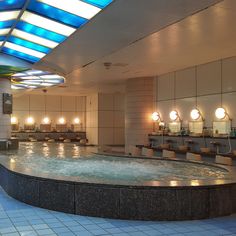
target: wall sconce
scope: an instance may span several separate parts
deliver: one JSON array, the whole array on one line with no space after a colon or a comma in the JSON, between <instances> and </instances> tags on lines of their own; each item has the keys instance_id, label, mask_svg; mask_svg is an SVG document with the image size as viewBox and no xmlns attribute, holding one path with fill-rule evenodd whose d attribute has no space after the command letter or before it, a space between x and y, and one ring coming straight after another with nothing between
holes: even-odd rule
<instances>
[{"instance_id":1,"label":"wall sconce","mask_svg":"<svg viewBox=\"0 0 236 236\"><path fill-rule=\"evenodd\" d=\"M204 120L201 113L197 107L198 107L197 93L198 89L197 76L197 66L195 66L195 108L191 110L190 115L191 119L195 121L196 121L201 118L203 122L203 120Z\"/></svg>"},{"instance_id":2,"label":"wall sconce","mask_svg":"<svg viewBox=\"0 0 236 236\"><path fill-rule=\"evenodd\" d=\"M73 121L75 125L76 124L80 124L80 119L77 117L73 119L75 120Z\"/></svg>"},{"instance_id":3,"label":"wall sconce","mask_svg":"<svg viewBox=\"0 0 236 236\"><path fill-rule=\"evenodd\" d=\"M27 116L26 123L29 125L33 125L35 122L34 118L30 116L28 118Z\"/></svg>"},{"instance_id":4,"label":"wall sconce","mask_svg":"<svg viewBox=\"0 0 236 236\"><path fill-rule=\"evenodd\" d=\"M65 122L66 122L64 117L60 117L58 121L60 125L61 124L65 124Z\"/></svg>"},{"instance_id":5,"label":"wall sconce","mask_svg":"<svg viewBox=\"0 0 236 236\"><path fill-rule=\"evenodd\" d=\"M215 114L216 118L221 120L225 118L226 116L230 119L228 114L224 108L220 107L219 107L215 110Z\"/></svg>"},{"instance_id":6,"label":"wall sconce","mask_svg":"<svg viewBox=\"0 0 236 236\"><path fill-rule=\"evenodd\" d=\"M153 112L152 115L152 120L155 122L162 120L161 119L159 112Z\"/></svg>"},{"instance_id":7,"label":"wall sconce","mask_svg":"<svg viewBox=\"0 0 236 236\"><path fill-rule=\"evenodd\" d=\"M13 116L11 118L11 124L18 124L18 120L17 117Z\"/></svg>"},{"instance_id":8,"label":"wall sconce","mask_svg":"<svg viewBox=\"0 0 236 236\"><path fill-rule=\"evenodd\" d=\"M42 90L44 94L44 111L45 115L42 121L43 124L50 124L51 122L50 118L47 116L47 97L46 92L47 94L47 89L44 89Z\"/></svg>"},{"instance_id":9,"label":"wall sconce","mask_svg":"<svg viewBox=\"0 0 236 236\"><path fill-rule=\"evenodd\" d=\"M49 118L50 117L44 117L42 121L43 124L50 124L51 122Z\"/></svg>"},{"instance_id":10,"label":"wall sconce","mask_svg":"<svg viewBox=\"0 0 236 236\"><path fill-rule=\"evenodd\" d=\"M176 121L177 119L181 120L180 119L178 112L176 110L172 110L169 114L169 116L172 121Z\"/></svg>"},{"instance_id":11,"label":"wall sconce","mask_svg":"<svg viewBox=\"0 0 236 236\"><path fill-rule=\"evenodd\" d=\"M215 117L220 120L224 119L224 118L228 117L229 120L231 120L228 114L224 108L222 107L223 101L223 84L222 86L223 78L223 62L221 58L221 92L220 103L221 103L220 107L218 107L215 111Z\"/></svg>"},{"instance_id":12,"label":"wall sconce","mask_svg":"<svg viewBox=\"0 0 236 236\"><path fill-rule=\"evenodd\" d=\"M169 113L169 117L171 121L177 121L178 118L180 122L181 121L180 117L176 109L176 70L174 73L174 90L173 99L173 103L174 109Z\"/></svg>"},{"instance_id":13,"label":"wall sconce","mask_svg":"<svg viewBox=\"0 0 236 236\"><path fill-rule=\"evenodd\" d=\"M203 120L204 120L200 111L198 110L200 109L195 108L191 110L190 115L190 116L192 120L196 121L201 118L203 122Z\"/></svg>"}]
</instances>

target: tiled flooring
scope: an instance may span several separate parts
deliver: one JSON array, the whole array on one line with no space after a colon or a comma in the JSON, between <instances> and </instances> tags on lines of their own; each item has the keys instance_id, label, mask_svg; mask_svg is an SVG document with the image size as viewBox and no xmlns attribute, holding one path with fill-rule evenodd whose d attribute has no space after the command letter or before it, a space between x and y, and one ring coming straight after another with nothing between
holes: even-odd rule
<instances>
[{"instance_id":1,"label":"tiled flooring","mask_svg":"<svg viewBox=\"0 0 236 236\"><path fill-rule=\"evenodd\" d=\"M51 235L68 236L72 236L77 235L81 236L102 235L131 236L138 236L173 235L180 235L199 236L204 235L208 236L215 235L236 235L236 215L214 219L197 221L160 222L142 221L138 221L116 220L100 218L80 216L73 215L45 210L27 205L15 200L10 197L0 188L0 235L13 236L17 236L21 235L27 236L44 235L53 236Z\"/></svg>"}]
</instances>

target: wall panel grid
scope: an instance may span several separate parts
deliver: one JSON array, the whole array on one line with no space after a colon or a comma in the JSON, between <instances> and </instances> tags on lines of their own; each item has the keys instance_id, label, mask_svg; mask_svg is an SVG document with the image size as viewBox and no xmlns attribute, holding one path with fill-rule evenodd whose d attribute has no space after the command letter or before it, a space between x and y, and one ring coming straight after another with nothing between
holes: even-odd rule
<instances>
[{"instance_id":1,"label":"wall panel grid","mask_svg":"<svg viewBox=\"0 0 236 236\"><path fill-rule=\"evenodd\" d=\"M44 95L28 95L26 94L21 96L13 98L13 116L17 117L19 125L23 128L26 121L27 117L32 116L35 120L36 125L41 124L44 117L46 116L50 118L53 128L60 117L64 117L68 126L74 123L74 118L79 117L81 124L83 130L85 128L86 116L86 97L82 96L66 96Z\"/></svg>"},{"instance_id":2,"label":"wall panel grid","mask_svg":"<svg viewBox=\"0 0 236 236\"><path fill-rule=\"evenodd\" d=\"M154 101L154 110L158 110L161 114L164 121L169 123L169 113L174 107L174 99L176 102L176 108L179 112L184 124L187 125L190 118L190 111L197 105L205 119L205 124L207 127L211 127L214 116L215 109L221 105L221 96L222 98L222 105L227 111L229 115L233 120L232 125L236 127L236 108L234 110L236 98L236 57L232 57L193 67L162 75L155 78Z\"/></svg>"}]
</instances>

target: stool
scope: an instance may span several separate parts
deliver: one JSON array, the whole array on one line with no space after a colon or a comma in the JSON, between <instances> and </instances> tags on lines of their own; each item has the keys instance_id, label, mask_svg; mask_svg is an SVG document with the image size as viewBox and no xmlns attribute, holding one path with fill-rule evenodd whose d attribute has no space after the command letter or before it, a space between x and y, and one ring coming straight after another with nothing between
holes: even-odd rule
<instances>
[{"instance_id":1,"label":"stool","mask_svg":"<svg viewBox=\"0 0 236 236\"><path fill-rule=\"evenodd\" d=\"M176 155L174 151L164 150L162 152L162 157L165 158L176 158Z\"/></svg>"},{"instance_id":2,"label":"stool","mask_svg":"<svg viewBox=\"0 0 236 236\"><path fill-rule=\"evenodd\" d=\"M190 152L186 153L186 159L192 161L202 161L202 158L200 154L188 153Z\"/></svg>"},{"instance_id":3,"label":"stool","mask_svg":"<svg viewBox=\"0 0 236 236\"><path fill-rule=\"evenodd\" d=\"M143 147L141 153L143 156L151 157L155 154L154 153L153 149L149 148Z\"/></svg>"},{"instance_id":4,"label":"stool","mask_svg":"<svg viewBox=\"0 0 236 236\"><path fill-rule=\"evenodd\" d=\"M233 165L232 158L231 157L227 157L219 155L216 155L215 159L215 163L219 164L228 165L232 166Z\"/></svg>"}]
</instances>

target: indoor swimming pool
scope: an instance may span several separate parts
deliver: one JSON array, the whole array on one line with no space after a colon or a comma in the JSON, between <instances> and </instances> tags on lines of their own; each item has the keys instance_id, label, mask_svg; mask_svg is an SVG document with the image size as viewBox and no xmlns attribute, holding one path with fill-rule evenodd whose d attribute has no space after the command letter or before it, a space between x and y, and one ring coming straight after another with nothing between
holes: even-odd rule
<instances>
[{"instance_id":1,"label":"indoor swimming pool","mask_svg":"<svg viewBox=\"0 0 236 236\"><path fill-rule=\"evenodd\" d=\"M9 161L11 166L18 167L27 171L31 171L36 176L41 176L46 173L48 177L56 178L56 176L77 177L80 182L118 184L143 185L147 181L170 181L223 179L230 178L230 175L226 169L211 165L205 165L196 163L161 160L144 159L117 157L119 156L107 156L95 154L97 151L97 147L90 147L78 146L72 143L45 143L41 142L37 143L31 142L21 143L19 150L7 152L2 157L7 161Z\"/></svg>"},{"instance_id":2,"label":"indoor swimming pool","mask_svg":"<svg viewBox=\"0 0 236 236\"><path fill-rule=\"evenodd\" d=\"M226 167L205 163L199 163L180 160L170 160L157 158L103 155L97 154L97 147L91 146L78 146L72 143L22 142L18 150L4 151L0 152L0 184L7 193L14 198L31 205L52 210L82 215L124 219L155 220L184 220L208 218L235 213L236 209L235 199L236 193L235 167Z\"/></svg>"}]
</instances>

